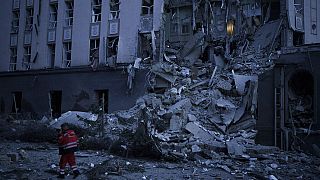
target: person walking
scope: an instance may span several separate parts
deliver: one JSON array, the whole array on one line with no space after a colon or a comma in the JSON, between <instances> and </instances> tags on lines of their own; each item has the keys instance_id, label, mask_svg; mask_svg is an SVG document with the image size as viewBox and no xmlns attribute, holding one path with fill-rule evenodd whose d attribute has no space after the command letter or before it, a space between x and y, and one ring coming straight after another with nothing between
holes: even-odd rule
<instances>
[{"instance_id":1,"label":"person walking","mask_svg":"<svg viewBox=\"0 0 320 180\"><path fill-rule=\"evenodd\" d=\"M70 129L67 123L65 123L61 125L61 131L59 135L58 141L59 147L59 155L61 155L59 164L60 170L58 177L59 178L63 179L65 176L65 168L68 163L71 167L73 171L74 178L75 178L80 175L80 173L78 169L77 170L75 155L74 153L78 150L78 138L74 131Z\"/></svg>"}]
</instances>

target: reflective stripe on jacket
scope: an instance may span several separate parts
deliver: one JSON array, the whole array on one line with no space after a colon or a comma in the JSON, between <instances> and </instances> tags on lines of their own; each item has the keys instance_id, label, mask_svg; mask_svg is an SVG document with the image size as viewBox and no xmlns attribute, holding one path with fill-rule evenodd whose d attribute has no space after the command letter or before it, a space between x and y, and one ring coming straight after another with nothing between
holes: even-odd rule
<instances>
[{"instance_id":1,"label":"reflective stripe on jacket","mask_svg":"<svg viewBox=\"0 0 320 180\"><path fill-rule=\"evenodd\" d=\"M67 130L66 132L62 134L62 133L60 134L58 142L59 143L59 147L63 149L63 150L67 150L71 152L73 152L77 150L78 144L78 138L73 130Z\"/></svg>"}]
</instances>

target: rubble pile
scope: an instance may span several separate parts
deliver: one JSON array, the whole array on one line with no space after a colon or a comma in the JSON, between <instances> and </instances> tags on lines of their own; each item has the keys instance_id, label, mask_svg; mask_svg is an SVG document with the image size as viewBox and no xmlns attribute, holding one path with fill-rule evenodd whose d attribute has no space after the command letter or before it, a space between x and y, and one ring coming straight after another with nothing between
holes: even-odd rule
<instances>
[{"instance_id":1,"label":"rubble pile","mask_svg":"<svg viewBox=\"0 0 320 180\"><path fill-rule=\"evenodd\" d=\"M283 22L279 20L262 25L255 35L255 41L251 41L234 37L233 42L237 42L240 48L231 50L228 45L222 46L227 42L211 42L207 40L205 34L200 31L193 35L184 46L175 49L167 44L163 54L164 60L153 64L148 78L150 93L138 99L134 107L126 111L121 111L107 116L106 134L116 139L123 131L130 132L123 145L127 151L134 149L133 145L150 146L150 142L155 150L164 157L186 160L194 159L194 154L201 154L205 157L211 157L215 153L223 152L233 157L251 158L247 154L247 147L254 145L254 141L257 131L255 131L257 103L258 75L273 68L273 59L279 55L274 51L278 32L265 31L270 27L278 28ZM209 62L203 59L204 49L209 46L214 49L213 62ZM262 42L265 36L270 36L274 37L266 42Z\"/></svg>"}]
</instances>

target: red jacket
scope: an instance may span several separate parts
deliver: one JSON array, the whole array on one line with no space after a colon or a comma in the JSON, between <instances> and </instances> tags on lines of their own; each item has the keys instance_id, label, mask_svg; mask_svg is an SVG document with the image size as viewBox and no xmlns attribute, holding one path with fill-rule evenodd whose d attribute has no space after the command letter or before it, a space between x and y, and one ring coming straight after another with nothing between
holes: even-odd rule
<instances>
[{"instance_id":1,"label":"red jacket","mask_svg":"<svg viewBox=\"0 0 320 180\"><path fill-rule=\"evenodd\" d=\"M77 151L78 147L78 138L73 130L67 130L66 132L62 133L60 133L58 141L59 145L59 149L63 152L60 153L63 154L74 152Z\"/></svg>"}]
</instances>

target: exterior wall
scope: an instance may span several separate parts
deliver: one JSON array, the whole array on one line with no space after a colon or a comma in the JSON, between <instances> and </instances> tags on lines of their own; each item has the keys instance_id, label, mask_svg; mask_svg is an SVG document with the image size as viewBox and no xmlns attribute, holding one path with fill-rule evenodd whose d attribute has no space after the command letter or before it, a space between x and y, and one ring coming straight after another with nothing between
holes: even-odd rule
<instances>
[{"instance_id":1,"label":"exterior wall","mask_svg":"<svg viewBox=\"0 0 320 180\"><path fill-rule=\"evenodd\" d=\"M276 60L276 65L274 69L264 74L259 76L258 103L258 115L257 126L256 128L258 131L256 142L266 145L274 145L274 109L275 111L274 104L274 88L280 86L280 67L284 65L284 93L284 117L286 122L290 118L289 111L288 103L289 93L289 87L288 83L292 76L291 75L300 70L305 70L311 74L312 74L314 81L314 91L313 104L314 110L313 119L312 130L318 130L320 127L319 115L320 109L319 102L320 104L320 99L318 94L320 86L319 82L320 72L316 70L320 68L319 60L320 55L319 51L312 51L314 52L295 53L281 56L279 60ZM318 139L319 139L319 135L311 133L306 139L306 135L302 135L305 143L304 145L301 144L302 148L308 151L308 152L312 152L311 144L315 144L320 145ZM279 147L280 138L278 135L278 145Z\"/></svg>"},{"instance_id":2,"label":"exterior wall","mask_svg":"<svg viewBox=\"0 0 320 180\"><path fill-rule=\"evenodd\" d=\"M257 134L256 141L265 145L274 145L274 111L273 113L274 105L274 75L274 71L270 70L272 71L268 71L263 74L259 76L258 93L258 111L257 128L258 132ZM270 111L267 113L265 112Z\"/></svg>"},{"instance_id":3,"label":"exterior wall","mask_svg":"<svg viewBox=\"0 0 320 180\"><path fill-rule=\"evenodd\" d=\"M305 44L307 44L320 43L320 1L316 0L306 0L308 1L304 1L304 12L305 36ZM316 19L316 28L315 33L311 33L312 31L312 27L313 23L311 21L312 17L314 19ZM313 10L310 8L314 8L315 11L311 11ZM313 7L313 5L316 4L316 7ZM311 1L313 1L312 5L311 2Z\"/></svg>"},{"instance_id":4,"label":"exterior wall","mask_svg":"<svg viewBox=\"0 0 320 180\"><path fill-rule=\"evenodd\" d=\"M137 56L138 36L140 26L141 10L142 0L120 0L120 6L119 45L117 63L130 63L134 61ZM91 8L91 0L74 0L74 15L72 31L72 46L71 67L84 66L89 66L90 42ZM39 0L33 0L33 4L34 14L33 18L32 41L31 46L32 48L31 61L37 56L35 63L30 63L32 69L41 69L50 67L50 63L48 41L48 32L50 12L49 4L52 0L41 1ZM0 71L8 71L10 59L10 34L12 15L12 6L13 0L8 0L3 2L0 8L1 32L0 38L2 43L0 47ZM54 66L58 68L63 68L63 40L66 12L65 0L55 0L58 4L58 13L55 40L55 61ZM102 0L102 12L100 26L99 63L103 65L106 61L106 46L108 34L109 22L109 6L110 0ZM24 54L24 42L26 18L26 0L20 0L20 6L19 10L20 14L17 53L17 70L27 70L26 66L22 65ZM153 14L153 27L155 31L159 31L161 20L161 12L163 0L155 0ZM37 28L37 33L36 30L35 25Z\"/></svg>"},{"instance_id":5,"label":"exterior wall","mask_svg":"<svg viewBox=\"0 0 320 180\"><path fill-rule=\"evenodd\" d=\"M108 99L108 107L109 113L119 110L129 109L134 105L137 98L145 93L145 71L139 71L136 75L135 82L132 94L129 95L126 93L127 89L126 83L127 75L122 73L122 70L118 70L100 71L92 72L91 69L79 69L77 70L59 70L59 72L55 71L32 71L21 73L17 72L11 73L4 73L0 74L0 78L1 84L5 84L8 86L0 86L0 102L2 113L12 113L13 99L12 92L18 91L22 91L22 113L29 113L42 116L43 115L49 115L49 97L48 93L53 90L62 91L62 113L70 110L87 111L89 110L90 106L97 103L95 90L109 90ZM104 78L106 77L113 77L111 78Z\"/></svg>"},{"instance_id":6,"label":"exterior wall","mask_svg":"<svg viewBox=\"0 0 320 180\"><path fill-rule=\"evenodd\" d=\"M119 44L119 48L117 59L117 63L131 63L136 59L137 55L138 47L137 49L138 43L138 37L140 25L141 12L142 0L122 0L120 6L120 21ZM154 0L153 19L153 31L159 31L161 23L161 11L163 4L163 0Z\"/></svg>"},{"instance_id":7,"label":"exterior wall","mask_svg":"<svg viewBox=\"0 0 320 180\"><path fill-rule=\"evenodd\" d=\"M140 18L142 1L138 0L123 0L123 1L120 5L120 23L119 42L118 51L117 62L120 63L124 63L133 62L137 56L138 34L139 27L140 25Z\"/></svg>"},{"instance_id":8,"label":"exterior wall","mask_svg":"<svg viewBox=\"0 0 320 180\"><path fill-rule=\"evenodd\" d=\"M90 31L91 13L91 1L85 0L75 0L74 3L75 8L74 9L74 23L72 33L72 62L72 66L87 65L88 65L89 61L89 49L90 45L89 40Z\"/></svg>"},{"instance_id":9,"label":"exterior wall","mask_svg":"<svg viewBox=\"0 0 320 180\"><path fill-rule=\"evenodd\" d=\"M1 5L0 16L0 30L1 28L0 39L1 42L0 47L0 70L7 71L8 71L9 67L10 55L10 48L9 50L10 44L10 38L9 36L11 27L10 27L12 12L11 13L12 7L11 1L3 1Z\"/></svg>"}]
</instances>

